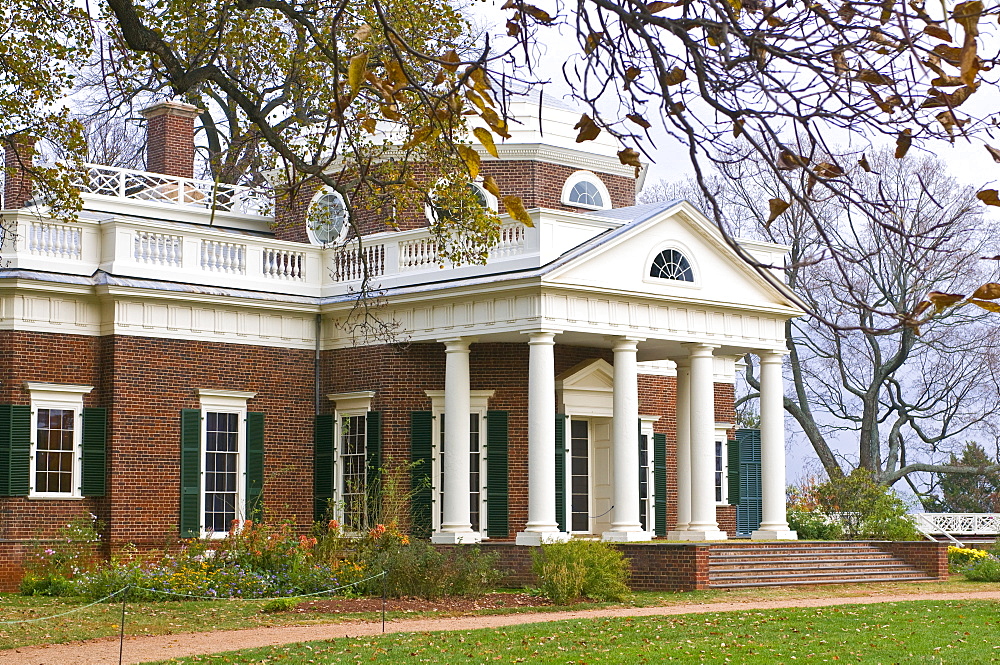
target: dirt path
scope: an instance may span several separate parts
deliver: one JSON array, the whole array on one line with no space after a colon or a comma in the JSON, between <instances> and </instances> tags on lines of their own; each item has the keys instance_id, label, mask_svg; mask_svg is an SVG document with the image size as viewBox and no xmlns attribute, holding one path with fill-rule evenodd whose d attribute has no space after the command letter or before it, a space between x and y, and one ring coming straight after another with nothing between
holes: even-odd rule
<instances>
[{"instance_id":1,"label":"dirt path","mask_svg":"<svg viewBox=\"0 0 1000 665\"><path fill-rule=\"evenodd\" d=\"M605 609L581 611L461 617L438 619L397 620L386 624L386 633L446 631L504 627L519 624L538 623L585 618L663 616L716 612L897 602L921 600L1000 600L1000 590L968 593L907 594L764 601L724 602L657 607ZM382 633L381 622L352 623L259 628L243 630L191 633L146 637L128 637L124 643L123 662L132 664L241 649L318 640L374 636ZM27 647L0 652L0 665L93 665L118 662L119 642L106 639L80 643Z\"/></svg>"}]
</instances>

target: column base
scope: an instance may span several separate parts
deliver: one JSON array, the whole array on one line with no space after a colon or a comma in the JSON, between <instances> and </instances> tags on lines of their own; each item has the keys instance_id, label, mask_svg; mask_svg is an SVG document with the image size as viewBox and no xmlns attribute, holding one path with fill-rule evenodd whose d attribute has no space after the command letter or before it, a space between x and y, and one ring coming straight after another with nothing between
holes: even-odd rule
<instances>
[{"instance_id":1,"label":"column base","mask_svg":"<svg viewBox=\"0 0 1000 665\"><path fill-rule=\"evenodd\" d=\"M516 534L515 544L521 546L532 546L536 547L544 544L564 542L570 540L570 534L564 532L554 531L541 531L537 532L533 531L523 531Z\"/></svg>"},{"instance_id":2,"label":"column base","mask_svg":"<svg viewBox=\"0 0 1000 665\"><path fill-rule=\"evenodd\" d=\"M649 532L640 530L633 531L609 531L602 533L601 539L606 542L647 542L652 540L653 534Z\"/></svg>"},{"instance_id":3,"label":"column base","mask_svg":"<svg viewBox=\"0 0 1000 665\"><path fill-rule=\"evenodd\" d=\"M666 538L670 540L684 541L689 539L689 531L685 530L676 530L668 532Z\"/></svg>"},{"instance_id":4,"label":"column base","mask_svg":"<svg viewBox=\"0 0 1000 665\"><path fill-rule=\"evenodd\" d=\"M478 532L469 531L467 532L437 532L431 535L431 543L436 544L476 544L482 542L482 534Z\"/></svg>"},{"instance_id":5,"label":"column base","mask_svg":"<svg viewBox=\"0 0 1000 665\"><path fill-rule=\"evenodd\" d=\"M684 532L685 536L683 539L689 541L713 541L728 540L728 535L726 532L716 529L703 530L699 529L691 529Z\"/></svg>"},{"instance_id":6,"label":"column base","mask_svg":"<svg viewBox=\"0 0 1000 665\"><path fill-rule=\"evenodd\" d=\"M770 529L760 529L752 532L751 537L752 540L798 540L797 532L786 529L783 530L779 529L774 530Z\"/></svg>"}]
</instances>

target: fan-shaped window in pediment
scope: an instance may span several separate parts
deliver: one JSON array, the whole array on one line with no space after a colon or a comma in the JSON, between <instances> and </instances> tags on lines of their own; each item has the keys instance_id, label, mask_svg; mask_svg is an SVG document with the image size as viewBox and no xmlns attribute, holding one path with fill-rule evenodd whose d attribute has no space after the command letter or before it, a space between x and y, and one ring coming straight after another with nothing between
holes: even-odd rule
<instances>
[{"instance_id":1,"label":"fan-shaped window in pediment","mask_svg":"<svg viewBox=\"0 0 1000 665\"><path fill-rule=\"evenodd\" d=\"M674 249L666 249L658 254L654 259L649 272L650 277L688 282L694 282L694 275L690 262L682 253Z\"/></svg>"}]
</instances>

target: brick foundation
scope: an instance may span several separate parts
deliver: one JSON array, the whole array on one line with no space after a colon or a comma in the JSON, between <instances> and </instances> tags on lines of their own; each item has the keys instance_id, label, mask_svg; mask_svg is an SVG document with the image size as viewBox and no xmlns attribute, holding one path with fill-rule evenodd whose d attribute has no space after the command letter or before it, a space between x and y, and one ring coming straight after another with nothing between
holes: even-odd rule
<instances>
[{"instance_id":1,"label":"brick foundation","mask_svg":"<svg viewBox=\"0 0 1000 665\"><path fill-rule=\"evenodd\" d=\"M872 541L872 545L880 548L898 557L913 567L925 572L930 576L943 580L948 579L949 574L947 549L949 544L945 542L915 541L905 542L879 541Z\"/></svg>"}]
</instances>

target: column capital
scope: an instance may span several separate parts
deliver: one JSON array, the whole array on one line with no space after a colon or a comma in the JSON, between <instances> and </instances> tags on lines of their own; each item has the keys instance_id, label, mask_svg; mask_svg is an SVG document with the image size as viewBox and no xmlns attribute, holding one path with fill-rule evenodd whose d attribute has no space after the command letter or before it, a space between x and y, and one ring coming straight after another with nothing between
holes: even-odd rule
<instances>
[{"instance_id":1,"label":"column capital","mask_svg":"<svg viewBox=\"0 0 1000 665\"><path fill-rule=\"evenodd\" d=\"M781 363L784 357L791 353L786 349L762 349L753 351L759 358L762 363L771 362Z\"/></svg>"},{"instance_id":2,"label":"column capital","mask_svg":"<svg viewBox=\"0 0 1000 665\"><path fill-rule=\"evenodd\" d=\"M713 351L716 349L720 348L720 345L696 342L682 343L682 345L689 350L689 358L698 357L714 356Z\"/></svg>"},{"instance_id":3,"label":"column capital","mask_svg":"<svg viewBox=\"0 0 1000 665\"><path fill-rule=\"evenodd\" d=\"M471 344L478 340L476 337L452 337L448 338L440 338L436 341L445 344L446 352L467 352Z\"/></svg>"},{"instance_id":4,"label":"column capital","mask_svg":"<svg viewBox=\"0 0 1000 665\"><path fill-rule=\"evenodd\" d=\"M541 330L521 331L521 334L528 336L528 344L554 344L554 337L563 332L562 330L552 329L539 329Z\"/></svg>"},{"instance_id":5,"label":"column capital","mask_svg":"<svg viewBox=\"0 0 1000 665\"><path fill-rule=\"evenodd\" d=\"M644 337L622 336L613 338L613 343L612 350L616 352L619 351L637 351L637 345L639 342L646 341Z\"/></svg>"}]
</instances>

